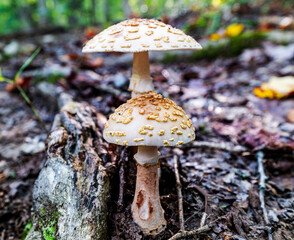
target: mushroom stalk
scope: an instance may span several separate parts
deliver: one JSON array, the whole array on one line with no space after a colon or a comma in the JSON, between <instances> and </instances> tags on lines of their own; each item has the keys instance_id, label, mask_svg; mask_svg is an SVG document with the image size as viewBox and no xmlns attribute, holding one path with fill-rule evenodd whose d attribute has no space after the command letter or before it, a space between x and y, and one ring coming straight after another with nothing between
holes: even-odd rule
<instances>
[{"instance_id":1,"label":"mushroom stalk","mask_svg":"<svg viewBox=\"0 0 294 240\"><path fill-rule=\"evenodd\" d=\"M146 52L135 52L133 56L133 68L132 75L130 81L129 90L133 91L132 92L132 97L136 97L137 96L154 90L153 80L150 74L149 58L148 51L144 51Z\"/></svg>"},{"instance_id":2,"label":"mushroom stalk","mask_svg":"<svg viewBox=\"0 0 294 240\"><path fill-rule=\"evenodd\" d=\"M132 212L134 221L142 230L144 234L149 235L156 235L164 230L166 226L166 221L164 218L164 212L162 208L160 203L159 188L158 165L158 161L160 154L157 149L157 147L151 146L139 146L137 154L136 153L134 157L137 162L137 171L136 190L134 199L132 205Z\"/></svg>"}]
</instances>

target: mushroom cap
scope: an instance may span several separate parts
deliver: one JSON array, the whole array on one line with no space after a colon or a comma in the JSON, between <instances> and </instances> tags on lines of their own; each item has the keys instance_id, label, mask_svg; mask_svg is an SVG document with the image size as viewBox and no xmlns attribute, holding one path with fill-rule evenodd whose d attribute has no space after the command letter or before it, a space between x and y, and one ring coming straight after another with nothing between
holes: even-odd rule
<instances>
[{"instance_id":1,"label":"mushroom cap","mask_svg":"<svg viewBox=\"0 0 294 240\"><path fill-rule=\"evenodd\" d=\"M183 31L175 28L160 21L153 19L139 19L135 18L123 21L106 29L87 42L86 43L82 51L85 52L133 52L156 51L179 50L198 50L202 48L199 43L190 36L186 35Z\"/></svg>"},{"instance_id":2,"label":"mushroom cap","mask_svg":"<svg viewBox=\"0 0 294 240\"><path fill-rule=\"evenodd\" d=\"M155 92L151 92L131 99L117 108L114 113L110 115L109 119L105 126L103 133L104 139L108 142L120 145L139 146L177 146L191 141L195 139L195 129L192 125L192 122L181 107L177 106L175 102L167 98L165 98Z\"/></svg>"}]
</instances>

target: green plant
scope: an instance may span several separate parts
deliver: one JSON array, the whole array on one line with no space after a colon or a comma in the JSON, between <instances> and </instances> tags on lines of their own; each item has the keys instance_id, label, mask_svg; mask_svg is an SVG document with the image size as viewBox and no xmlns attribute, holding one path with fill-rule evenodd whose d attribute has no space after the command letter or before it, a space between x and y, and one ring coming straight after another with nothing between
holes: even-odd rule
<instances>
[{"instance_id":1,"label":"green plant","mask_svg":"<svg viewBox=\"0 0 294 240\"><path fill-rule=\"evenodd\" d=\"M219 57L224 58L232 57L237 56L242 53L243 49L253 48L259 46L261 42L267 38L267 34L263 32L255 31L248 31L234 37L224 38L217 41L210 41L205 45L201 51L196 51L189 56L184 59L181 55L174 53L166 53L162 61L169 63L177 61L185 61L192 62L196 60L200 60L204 59L209 60L214 60Z\"/></svg>"},{"instance_id":2,"label":"green plant","mask_svg":"<svg viewBox=\"0 0 294 240\"><path fill-rule=\"evenodd\" d=\"M61 215L57 210L51 215L46 214L48 213L43 213L45 212L43 208L41 211L41 212L43 216L40 218L39 223L39 229L41 230L43 238L46 240L55 240L56 238L57 224L58 220Z\"/></svg>"},{"instance_id":3,"label":"green plant","mask_svg":"<svg viewBox=\"0 0 294 240\"><path fill-rule=\"evenodd\" d=\"M29 221L25 226L23 232L22 233L21 240L25 239L32 227L32 223Z\"/></svg>"},{"instance_id":4,"label":"green plant","mask_svg":"<svg viewBox=\"0 0 294 240\"><path fill-rule=\"evenodd\" d=\"M45 240L55 240L55 234L56 230L54 226L48 226L44 228L43 232L43 236ZM55 222L54 223L55 225Z\"/></svg>"},{"instance_id":5,"label":"green plant","mask_svg":"<svg viewBox=\"0 0 294 240\"><path fill-rule=\"evenodd\" d=\"M45 130L47 133L47 130L45 124L41 118L37 110L25 92L18 83L17 81L21 74L28 65L30 64L40 51L40 48L38 48L25 62L21 67L14 77L14 79L12 80L5 77L2 74L1 67L0 70L0 82L6 82L12 84L14 84L18 90L21 94L24 99L31 108L38 121L40 122L42 126Z\"/></svg>"}]
</instances>

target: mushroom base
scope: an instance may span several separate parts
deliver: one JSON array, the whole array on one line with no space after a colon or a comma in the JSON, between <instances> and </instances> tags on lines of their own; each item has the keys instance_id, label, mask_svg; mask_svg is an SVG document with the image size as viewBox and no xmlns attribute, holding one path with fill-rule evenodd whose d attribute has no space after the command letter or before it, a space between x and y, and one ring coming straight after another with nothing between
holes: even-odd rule
<instances>
[{"instance_id":1,"label":"mushroom base","mask_svg":"<svg viewBox=\"0 0 294 240\"><path fill-rule=\"evenodd\" d=\"M138 153L134 156L138 163L137 169L137 173L136 190L134 199L132 205L132 213L134 221L141 229L145 235L157 235L165 229L166 225L166 221L164 218L164 211L162 208L160 203L159 190L158 164L159 152L157 151L157 147L144 147L145 151L141 151L143 147L138 147ZM139 164L143 161L146 166Z\"/></svg>"}]
</instances>

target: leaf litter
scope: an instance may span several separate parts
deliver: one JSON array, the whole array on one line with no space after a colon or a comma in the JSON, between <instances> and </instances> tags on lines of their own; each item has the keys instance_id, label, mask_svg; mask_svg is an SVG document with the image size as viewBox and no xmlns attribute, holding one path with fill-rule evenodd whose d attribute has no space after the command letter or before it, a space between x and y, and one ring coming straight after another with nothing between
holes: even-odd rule
<instances>
[{"instance_id":1,"label":"leaf litter","mask_svg":"<svg viewBox=\"0 0 294 240\"><path fill-rule=\"evenodd\" d=\"M153 62L151 68L157 90L165 96L169 96L185 109L191 118L196 129L196 141L204 144L189 144L180 148L162 148L160 188L161 201L168 221L167 231L160 235L157 239L168 239L180 230L179 219L178 200L173 162L173 154L179 155L178 165L183 197L184 226L187 231L199 228L203 212L207 212L206 223L211 228L199 235L200 239L267 239L267 228L271 228L274 239L294 239L294 216L293 209L294 195L293 162L294 136L292 119L293 99L276 100L262 99L254 96L253 89L274 76L282 75L282 71L290 73L293 60L282 46L270 45L275 51L285 55L277 57L269 53L270 43L266 43L259 48L246 50L238 57L212 61L201 60L195 63L181 63L165 64ZM54 88L67 92L77 101L87 101L96 108L101 120L100 128L111 112L130 97L127 78L131 75L131 56L108 54L82 55L80 51L82 40L67 34L57 36L63 44L56 45L51 42L45 43L42 51L37 58L22 75L32 79L22 86L33 101L49 129L57 110L58 103L53 94L50 101L38 85L48 78L53 80ZM30 216L33 183L45 160L44 146L46 135L28 107L14 91L7 93L4 84L0 84L0 149L0 229L6 240L19 238ZM119 156L117 147L101 142L98 149L114 183L110 205L109 220L109 239L146 239L132 220L130 209L135 187L136 168L129 148L123 156ZM260 204L258 184L259 174L257 168L256 151L263 151L264 155L263 163L267 177L265 195L265 206L268 212L270 226L265 225ZM3 66L3 74L8 77L13 76L20 64L20 60L9 59ZM48 69L64 69L54 76ZM118 64L106 64L114 57L118 59ZM229 151L235 146L241 146L241 151ZM187 239L195 239L194 235ZM222 144L231 147L224 148ZM118 175L123 172L123 177Z\"/></svg>"}]
</instances>

